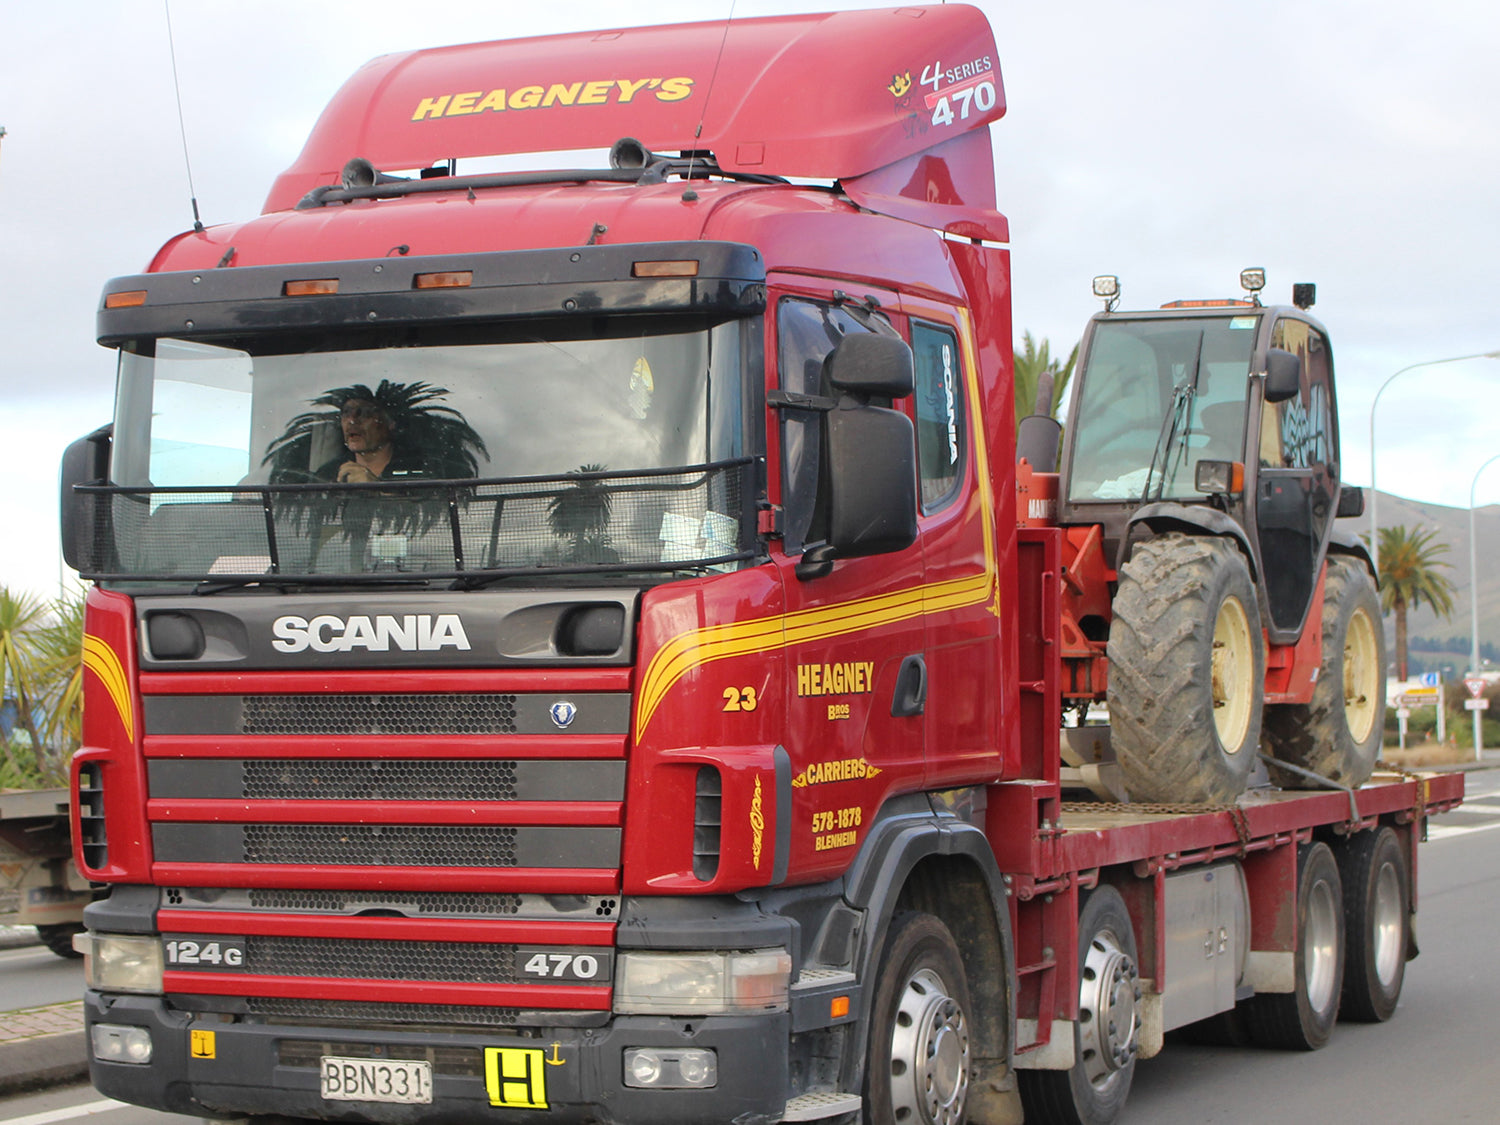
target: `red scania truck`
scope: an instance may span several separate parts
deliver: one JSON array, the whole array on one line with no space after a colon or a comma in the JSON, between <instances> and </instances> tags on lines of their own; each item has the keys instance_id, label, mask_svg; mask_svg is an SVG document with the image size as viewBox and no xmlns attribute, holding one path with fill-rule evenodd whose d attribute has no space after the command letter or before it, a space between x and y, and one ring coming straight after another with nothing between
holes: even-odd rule
<instances>
[{"instance_id":1,"label":"red scania truck","mask_svg":"<svg viewBox=\"0 0 1500 1125\"><path fill-rule=\"evenodd\" d=\"M110 1097L202 1117L421 1122L1111 1122L1137 1065L1177 1027L1311 1049L1344 1017L1383 1020L1395 1006L1412 941L1417 845L1428 814L1461 801L1462 780L1376 772L1384 659L1360 546L1332 526L1358 495L1339 486L1327 340L1303 310L1247 303L1096 318L1060 467L1015 439L1006 221L996 209L989 127L1005 111L997 47L982 13L956 4L654 27L427 50L375 59L341 89L256 219L175 236L142 273L105 286L97 334L119 356L116 417L68 449L62 470L65 555L88 579L84 741L73 768L76 861L106 893L85 914L92 1081ZM1151 747L1177 747L1141 677L1173 681L1172 723L1211 735L1161 769L1203 752L1227 763L1213 789L1152 785ZM1078 459L1119 439L1100 418L1147 439L1106 471ZM1082 723L1099 702L1131 719L1113 782L1110 727ZM1200 438L1198 404L1228 405L1216 446ZM1154 633L1181 635L1180 656L1135 657ZM1263 725L1273 772L1251 785ZM1109 379L1128 360L1151 388ZM1314 732L1301 751L1274 730ZM1079 778L1128 802L1064 786Z\"/></svg>"}]
</instances>

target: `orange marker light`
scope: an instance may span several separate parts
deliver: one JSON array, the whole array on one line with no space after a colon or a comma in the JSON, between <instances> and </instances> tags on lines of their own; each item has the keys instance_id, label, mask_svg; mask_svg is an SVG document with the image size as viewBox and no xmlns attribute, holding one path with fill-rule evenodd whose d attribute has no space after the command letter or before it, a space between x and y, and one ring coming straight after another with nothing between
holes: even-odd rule
<instances>
[{"instance_id":1,"label":"orange marker light","mask_svg":"<svg viewBox=\"0 0 1500 1125\"><path fill-rule=\"evenodd\" d=\"M145 304L147 297L147 291L143 290L125 291L108 294L104 301L104 308L111 309L133 307L138 307Z\"/></svg>"},{"instance_id":2,"label":"orange marker light","mask_svg":"<svg viewBox=\"0 0 1500 1125\"><path fill-rule=\"evenodd\" d=\"M830 1018L835 1019L843 1018L849 1014L850 1008L850 1000L848 996L839 996L832 999L830 1005Z\"/></svg>"},{"instance_id":3,"label":"orange marker light","mask_svg":"<svg viewBox=\"0 0 1500 1125\"><path fill-rule=\"evenodd\" d=\"M1246 300L1232 299L1223 299L1221 300L1182 300L1170 302L1162 305L1161 309L1215 308L1226 307L1255 307L1254 303Z\"/></svg>"},{"instance_id":4,"label":"orange marker light","mask_svg":"<svg viewBox=\"0 0 1500 1125\"><path fill-rule=\"evenodd\" d=\"M336 294L339 290L339 279L313 279L290 281L285 282L283 288L283 296L303 296Z\"/></svg>"},{"instance_id":5,"label":"orange marker light","mask_svg":"<svg viewBox=\"0 0 1500 1125\"><path fill-rule=\"evenodd\" d=\"M472 285L472 271L450 271L419 274L414 276L413 287L417 289L425 289L467 287Z\"/></svg>"},{"instance_id":6,"label":"orange marker light","mask_svg":"<svg viewBox=\"0 0 1500 1125\"><path fill-rule=\"evenodd\" d=\"M700 263L696 260L664 260L662 261L638 261L633 263L632 276L639 278L693 277L698 276Z\"/></svg>"}]
</instances>

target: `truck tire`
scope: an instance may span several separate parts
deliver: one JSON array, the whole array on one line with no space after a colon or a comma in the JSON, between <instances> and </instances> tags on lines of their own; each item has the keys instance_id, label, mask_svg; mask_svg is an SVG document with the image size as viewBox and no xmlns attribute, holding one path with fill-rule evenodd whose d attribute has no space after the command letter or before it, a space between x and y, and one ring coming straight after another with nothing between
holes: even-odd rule
<instances>
[{"instance_id":1,"label":"truck tire","mask_svg":"<svg viewBox=\"0 0 1500 1125\"><path fill-rule=\"evenodd\" d=\"M1394 1013L1401 994L1409 941L1409 879L1405 855L1396 832L1388 826L1355 834L1338 851L1346 929L1345 968L1340 1011L1341 1018L1361 1022L1384 1022Z\"/></svg>"},{"instance_id":2,"label":"truck tire","mask_svg":"<svg viewBox=\"0 0 1500 1125\"><path fill-rule=\"evenodd\" d=\"M1026 1122L1047 1125L1109 1125L1118 1118L1128 1097L1137 1057L1140 1019L1138 1005L1141 995L1132 922L1121 895L1112 887L1101 886L1089 894L1079 918L1079 1014L1074 1026L1075 1062L1069 1070L1027 1070L1017 1071Z\"/></svg>"},{"instance_id":3,"label":"truck tire","mask_svg":"<svg viewBox=\"0 0 1500 1125\"><path fill-rule=\"evenodd\" d=\"M1380 604L1375 585L1364 565L1356 559L1329 557L1324 586L1321 666L1310 704L1272 706L1266 710L1265 733L1269 751L1275 758L1312 771L1341 785L1357 787L1370 778L1382 746L1385 709L1385 656ZM1285 789L1316 786L1316 782L1270 766L1271 779Z\"/></svg>"},{"instance_id":4,"label":"truck tire","mask_svg":"<svg viewBox=\"0 0 1500 1125\"><path fill-rule=\"evenodd\" d=\"M1299 871L1296 903L1297 919L1294 992L1288 993L1260 993L1245 1003L1246 1017L1253 1041L1262 1046L1296 1050L1314 1050L1326 1045L1338 1016L1344 967L1343 895L1338 865L1328 845L1318 841L1299 848Z\"/></svg>"},{"instance_id":5,"label":"truck tire","mask_svg":"<svg viewBox=\"0 0 1500 1125\"><path fill-rule=\"evenodd\" d=\"M41 942L55 955L65 958L80 958L84 955L73 950L72 940L75 934L84 932L85 927L80 923L62 923L51 925L40 925L36 927Z\"/></svg>"},{"instance_id":6,"label":"truck tire","mask_svg":"<svg viewBox=\"0 0 1500 1125\"><path fill-rule=\"evenodd\" d=\"M870 1125L960 1125L964 1121L972 1059L969 1035L971 1001L961 958L952 935L942 921L930 914L907 912L893 917L880 959L873 1004L864 1088L864 1120Z\"/></svg>"},{"instance_id":7,"label":"truck tire","mask_svg":"<svg viewBox=\"0 0 1500 1125\"><path fill-rule=\"evenodd\" d=\"M1151 802L1233 802L1244 790L1255 761L1261 734L1265 669L1264 643L1255 589L1243 556L1230 540L1172 533L1140 543L1121 570L1108 643L1111 738L1131 800Z\"/></svg>"}]
</instances>

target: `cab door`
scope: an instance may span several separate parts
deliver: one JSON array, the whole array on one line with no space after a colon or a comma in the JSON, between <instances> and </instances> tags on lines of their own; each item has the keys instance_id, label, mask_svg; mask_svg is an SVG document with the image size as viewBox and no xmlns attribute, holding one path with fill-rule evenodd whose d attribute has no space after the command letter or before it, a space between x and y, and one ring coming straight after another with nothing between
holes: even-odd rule
<instances>
[{"instance_id":1,"label":"cab door","mask_svg":"<svg viewBox=\"0 0 1500 1125\"><path fill-rule=\"evenodd\" d=\"M1337 433L1333 424L1334 410L1331 350L1326 336L1318 326L1296 317L1282 316L1272 325L1271 345L1300 356L1303 376L1298 393L1283 403L1261 403L1255 522L1274 641L1283 642L1296 638L1315 591L1337 500L1338 464Z\"/></svg>"},{"instance_id":2,"label":"cab door","mask_svg":"<svg viewBox=\"0 0 1500 1125\"><path fill-rule=\"evenodd\" d=\"M827 467L821 440L822 416L814 401L832 394L823 379L823 361L845 335L864 332L898 334L891 317L880 310L898 308L894 294L855 288L847 280L821 285L808 279L772 278L770 355L777 357L779 390L814 402L809 408L782 403L772 416L771 481L780 527L780 549L771 553L785 590L784 646L787 693L785 743L792 766L792 864L800 873L837 872L847 866L888 794L922 788L926 720L922 710L901 704L914 668L926 667L921 539L904 550L867 557L839 559L823 570L806 566L808 553L827 536L819 483Z\"/></svg>"},{"instance_id":3,"label":"cab door","mask_svg":"<svg viewBox=\"0 0 1500 1125\"><path fill-rule=\"evenodd\" d=\"M995 505L989 496L972 348L966 338L967 326L953 309L906 300L904 306L913 356L916 389L911 401L916 433L919 483L919 537L923 547L927 688L926 788L939 789L971 783L977 773L992 767L998 776L1002 757L998 726L1000 667Z\"/></svg>"}]
</instances>

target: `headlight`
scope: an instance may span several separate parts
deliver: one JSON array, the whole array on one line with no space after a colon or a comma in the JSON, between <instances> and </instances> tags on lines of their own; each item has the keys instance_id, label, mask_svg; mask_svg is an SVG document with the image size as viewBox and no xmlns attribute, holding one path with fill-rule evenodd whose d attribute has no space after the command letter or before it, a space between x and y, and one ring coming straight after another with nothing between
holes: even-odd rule
<instances>
[{"instance_id":1,"label":"headlight","mask_svg":"<svg viewBox=\"0 0 1500 1125\"><path fill-rule=\"evenodd\" d=\"M748 952L701 951L688 953L624 952L617 958L617 980L614 996L614 1011L623 1014L740 1014L787 1010L791 967L790 956L783 948Z\"/></svg>"},{"instance_id":2,"label":"headlight","mask_svg":"<svg viewBox=\"0 0 1500 1125\"><path fill-rule=\"evenodd\" d=\"M91 1029L91 1038L94 1057L102 1061L145 1064L150 1062L153 1052L153 1043L148 1029L140 1027L106 1024L94 1024Z\"/></svg>"},{"instance_id":3,"label":"headlight","mask_svg":"<svg viewBox=\"0 0 1500 1125\"><path fill-rule=\"evenodd\" d=\"M163 961L160 941L157 937L86 933L75 936L75 949L85 955L84 973L87 987L101 991L158 994L163 992Z\"/></svg>"}]
</instances>

